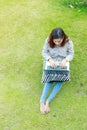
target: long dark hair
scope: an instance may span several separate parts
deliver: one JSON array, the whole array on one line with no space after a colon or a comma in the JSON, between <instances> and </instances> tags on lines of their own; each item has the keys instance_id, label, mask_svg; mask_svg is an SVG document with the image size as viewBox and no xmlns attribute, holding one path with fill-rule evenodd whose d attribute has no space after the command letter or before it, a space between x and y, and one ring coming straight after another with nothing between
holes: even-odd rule
<instances>
[{"instance_id":1,"label":"long dark hair","mask_svg":"<svg viewBox=\"0 0 87 130\"><path fill-rule=\"evenodd\" d=\"M53 39L63 38L63 40L60 46L64 46L66 43L67 41L68 43L69 39L67 35L65 33L62 28L54 28L51 32L49 36L48 42L51 48L54 48L55 46L55 42L54 44Z\"/></svg>"}]
</instances>

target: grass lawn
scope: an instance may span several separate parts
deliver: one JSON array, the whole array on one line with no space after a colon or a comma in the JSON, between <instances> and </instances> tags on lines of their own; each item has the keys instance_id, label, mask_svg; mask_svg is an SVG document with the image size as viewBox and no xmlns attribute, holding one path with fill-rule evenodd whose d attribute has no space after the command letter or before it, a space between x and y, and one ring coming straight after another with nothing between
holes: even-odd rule
<instances>
[{"instance_id":1,"label":"grass lawn","mask_svg":"<svg viewBox=\"0 0 87 130\"><path fill-rule=\"evenodd\" d=\"M20 0L22 1L14 0L1 0L0 5L0 130L87 130L87 59L87 11L86 13L87 8L83 9L75 8L70 8L61 3L60 0ZM71 38L74 44L75 54L74 60L71 63L71 81L64 84L60 92L51 103L51 111L46 115L41 115L39 111L39 101L43 87L43 84L41 83L42 69L42 57L41 53L45 39L54 27L62 27L65 31Z\"/></svg>"}]
</instances>

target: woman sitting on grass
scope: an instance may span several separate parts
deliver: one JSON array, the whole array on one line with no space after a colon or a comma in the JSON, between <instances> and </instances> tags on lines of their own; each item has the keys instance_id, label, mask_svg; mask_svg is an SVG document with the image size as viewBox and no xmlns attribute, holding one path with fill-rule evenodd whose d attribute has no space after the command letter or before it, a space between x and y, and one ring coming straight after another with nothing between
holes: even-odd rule
<instances>
[{"instance_id":1,"label":"woman sitting on grass","mask_svg":"<svg viewBox=\"0 0 87 130\"><path fill-rule=\"evenodd\" d=\"M52 30L49 36L46 40L44 45L42 53L45 61L49 61L51 67L55 68L55 66L56 68L59 62L60 64L60 65L63 69L66 65L66 63L72 60L74 55L73 44L72 42L65 33L62 28L56 28ZM49 91L52 86L52 84L55 82L46 82L44 85L44 86L40 100L40 110L42 114L45 114L49 112L50 110L50 109L49 105L52 100L56 95L58 93L62 86L63 82L56 82L52 91L48 98L46 100L46 97Z\"/></svg>"}]
</instances>

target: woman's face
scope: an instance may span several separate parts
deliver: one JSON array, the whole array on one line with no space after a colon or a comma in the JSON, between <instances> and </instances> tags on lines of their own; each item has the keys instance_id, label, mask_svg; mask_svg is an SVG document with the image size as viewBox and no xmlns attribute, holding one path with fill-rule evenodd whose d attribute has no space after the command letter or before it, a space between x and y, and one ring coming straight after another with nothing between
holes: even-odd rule
<instances>
[{"instance_id":1,"label":"woman's face","mask_svg":"<svg viewBox=\"0 0 87 130\"><path fill-rule=\"evenodd\" d=\"M63 40L63 38L59 38L57 39L53 39L53 42L56 44L54 45L60 46Z\"/></svg>"}]
</instances>

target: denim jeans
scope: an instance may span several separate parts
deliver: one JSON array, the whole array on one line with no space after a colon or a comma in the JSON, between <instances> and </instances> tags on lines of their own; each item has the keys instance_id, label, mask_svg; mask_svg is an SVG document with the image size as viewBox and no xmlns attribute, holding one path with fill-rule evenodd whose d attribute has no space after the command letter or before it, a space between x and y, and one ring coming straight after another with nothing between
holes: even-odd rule
<instances>
[{"instance_id":1,"label":"denim jeans","mask_svg":"<svg viewBox=\"0 0 87 130\"><path fill-rule=\"evenodd\" d=\"M40 100L40 103L45 103L46 99L46 97L49 91L52 86L53 82L48 82L46 83L45 83L42 93ZM63 82L56 82L56 83L51 93L47 99L48 102L52 102L51 101L56 95L58 93L62 86Z\"/></svg>"}]
</instances>

